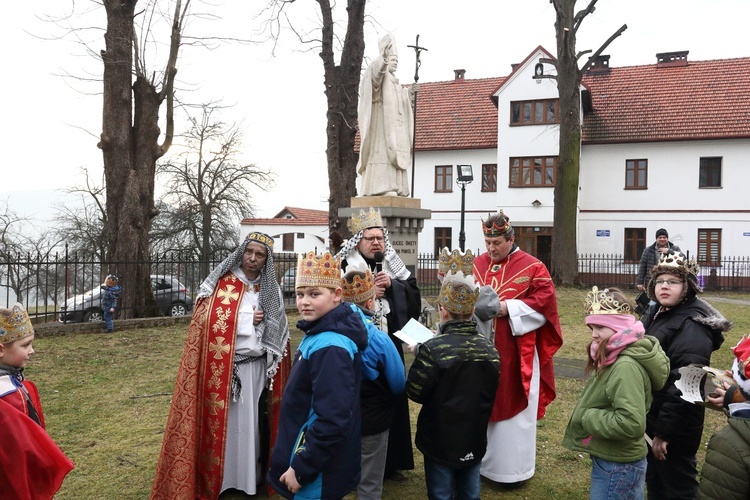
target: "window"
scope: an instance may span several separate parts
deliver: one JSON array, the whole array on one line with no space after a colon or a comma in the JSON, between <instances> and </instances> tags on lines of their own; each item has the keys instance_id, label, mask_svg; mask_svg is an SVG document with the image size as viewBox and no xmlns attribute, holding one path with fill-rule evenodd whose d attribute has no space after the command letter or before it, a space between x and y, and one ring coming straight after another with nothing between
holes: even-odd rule
<instances>
[{"instance_id":1,"label":"window","mask_svg":"<svg viewBox=\"0 0 750 500\"><path fill-rule=\"evenodd\" d=\"M497 192L497 164L482 164L482 181L481 192Z\"/></svg>"},{"instance_id":2,"label":"window","mask_svg":"<svg viewBox=\"0 0 750 500\"><path fill-rule=\"evenodd\" d=\"M551 187L555 185L557 162L557 157L518 157L516 158L510 158L510 181L509 183L511 187Z\"/></svg>"},{"instance_id":3,"label":"window","mask_svg":"<svg viewBox=\"0 0 750 500\"><path fill-rule=\"evenodd\" d=\"M294 252L294 233L284 233L282 236L282 251L287 252Z\"/></svg>"},{"instance_id":4,"label":"window","mask_svg":"<svg viewBox=\"0 0 750 500\"><path fill-rule=\"evenodd\" d=\"M452 227L436 227L434 231L434 240L435 244L434 253L434 259L437 259L439 255L442 248L445 247L452 249Z\"/></svg>"},{"instance_id":5,"label":"window","mask_svg":"<svg viewBox=\"0 0 750 500\"><path fill-rule=\"evenodd\" d=\"M305 235L305 233L296 233L296 238L299 239L304 239Z\"/></svg>"},{"instance_id":6,"label":"window","mask_svg":"<svg viewBox=\"0 0 750 500\"><path fill-rule=\"evenodd\" d=\"M626 178L625 189L647 189L647 171L648 161L644 159L640 159L638 160L626 160Z\"/></svg>"},{"instance_id":7,"label":"window","mask_svg":"<svg viewBox=\"0 0 750 500\"><path fill-rule=\"evenodd\" d=\"M452 172L453 168L452 165L446 165L442 166L435 166L435 192L452 192Z\"/></svg>"},{"instance_id":8,"label":"window","mask_svg":"<svg viewBox=\"0 0 750 500\"><path fill-rule=\"evenodd\" d=\"M699 185L700 188L721 188L721 183L722 157L702 157L700 160Z\"/></svg>"},{"instance_id":9,"label":"window","mask_svg":"<svg viewBox=\"0 0 750 500\"><path fill-rule=\"evenodd\" d=\"M699 263L704 264L712 263L718 265L721 258L721 229L698 229L698 259Z\"/></svg>"},{"instance_id":10,"label":"window","mask_svg":"<svg viewBox=\"0 0 750 500\"><path fill-rule=\"evenodd\" d=\"M639 262L642 254L646 246L646 228L625 228L624 237L624 242L625 244L623 253L625 262Z\"/></svg>"},{"instance_id":11,"label":"window","mask_svg":"<svg viewBox=\"0 0 750 500\"><path fill-rule=\"evenodd\" d=\"M546 100L520 101L511 102L511 118L510 122L511 126L523 125L555 124L559 123L559 99L548 99Z\"/></svg>"}]
</instances>

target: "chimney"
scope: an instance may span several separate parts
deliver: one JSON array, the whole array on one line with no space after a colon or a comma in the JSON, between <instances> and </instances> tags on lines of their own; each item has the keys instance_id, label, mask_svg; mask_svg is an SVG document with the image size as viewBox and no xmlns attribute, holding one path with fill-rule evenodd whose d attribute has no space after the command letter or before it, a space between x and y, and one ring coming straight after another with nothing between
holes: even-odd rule
<instances>
[{"instance_id":1,"label":"chimney","mask_svg":"<svg viewBox=\"0 0 750 500\"><path fill-rule=\"evenodd\" d=\"M588 73L595 73L599 74L604 73L608 73L610 68L609 63L610 55L598 55L594 60L589 68Z\"/></svg>"},{"instance_id":2,"label":"chimney","mask_svg":"<svg viewBox=\"0 0 750 500\"><path fill-rule=\"evenodd\" d=\"M664 67L687 66L688 62L687 56L690 51L677 51L673 52L656 53L657 61L657 67Z\"/></svg>"},{"instance_id":3,"label":"chimney","mask_svg":"<svg viewBox=\"0 0 750 500\"><path fill-rule=\"evenodd\" d=\"M455 69L454 72L455 78L453 79L458 80L464 80L465 78L465 74L466 70L464 69Z\"/></svg>"}]
</instances>

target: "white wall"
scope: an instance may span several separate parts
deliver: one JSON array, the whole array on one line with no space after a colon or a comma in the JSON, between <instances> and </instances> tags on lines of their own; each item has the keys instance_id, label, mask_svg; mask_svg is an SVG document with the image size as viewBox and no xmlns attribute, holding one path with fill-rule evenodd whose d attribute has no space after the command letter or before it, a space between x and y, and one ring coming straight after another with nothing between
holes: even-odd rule
<instances>
[{"instance_id":1,"label":"white wall","mask_svg":"<svg viewBox=\"0 0 750 500\"><path fill-rule=\"evenodd\" d=\"M318 254L328 249L328 226L306 225L291 225L287 226L275 225L240 225L240 240L242 241L251 231L259 231L271 235L274 239L274 252L282 252L283 244L281 234L294 232L294 253L300 253L317 250ZM303 233L305 238L297 238L297 233Z\"/></svg>"}]
</instances>

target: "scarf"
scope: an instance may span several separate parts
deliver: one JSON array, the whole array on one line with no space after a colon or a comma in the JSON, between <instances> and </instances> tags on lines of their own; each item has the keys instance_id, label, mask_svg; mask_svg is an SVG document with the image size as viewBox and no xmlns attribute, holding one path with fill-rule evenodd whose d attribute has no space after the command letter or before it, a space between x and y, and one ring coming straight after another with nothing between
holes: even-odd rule
<instances>
[{"instance_id":1,"label":"scarf","mask_svg":"<svg viewBox=\"0 0 750 500\"><path fill-rule=\"evenodd\" d=\"M597 362L597 367L604 367L609 366L615 362L621 351L631 344L643 338L645 334L643 324L631 315L623 314L599 314L586 316L586 325L595 325L608 327L616 332L606 341L605 354L605 358L600 366ZM596 354L601 342L593 341L590 346L590 353L591 359L596 360Z\"/></svg>"},{"instance_id":2,"label":"scarf","mask_svg":"<svg viewBox=\"0 0 750 500\"><path fill-rule=\"evenodd\" d=\"M267 377L272 380L277 371L279 362L284 354L284 350L290 335L285 310L276 276L272 251L270 247L257 240L253 240L264 245L267 252L266 262L260 274L260 289L259 304L264 313L264 321L255 327L260 339L261 346L272 358L268 364ZM200 285L198 297L209 297L213 294L218 283L222 276L239 266L246 247L250 240L251 232L240 245L214 269Z\"/></svg>"},{"instance_id":3,"label":"scarf","mask_svg":"<svg viewBox=\"0 0 750 500\"><path fill-rule=\"evenodd\" d=\"M384 265L384 269L390 276L402 280L407 280L411 274L390 243L387 228L382 228L385 240ZM357 249L357 247L363 236L364 229L358 232L350 238L337 255L342 261L346 260L348 265L358 265L364 262L364 259Z\"/></svg>"}]
</instances>

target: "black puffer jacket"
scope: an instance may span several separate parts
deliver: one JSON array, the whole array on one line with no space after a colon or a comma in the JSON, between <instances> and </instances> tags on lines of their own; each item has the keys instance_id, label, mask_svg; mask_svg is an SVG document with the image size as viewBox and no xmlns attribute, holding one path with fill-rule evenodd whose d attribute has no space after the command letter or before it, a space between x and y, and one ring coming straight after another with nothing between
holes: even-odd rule
<instances>
[{"instance_id":1,"label":"black puffer jacket","mask_svg":"<svg viewBox=\"0 0 750 500\"><path fill-rule=\"evenodd\" d=\"M487 440L487 428L499 380L500 359L494 346L477 331L475 322L450 321L443 324L440 331L436 336L422 344L408 374L406 391L409 398L422 405L418 420L415 444L423 454L438 463L454 468L464 468L479 463L486 452Z\"/></svg>"},{"instance_id":2,"label":"black puffer jacket","mask_svg":"<svg viewBox=\"0 0 750 500\"><path fill-rule=\"evenodd\" d=\"M730 417L727 425L711 437L706 455L706 460L701 472L701 479L698 499L729 500L750 500L750 419L735 417Z\"/></svg>"},{"instance_id":3,"label":"black puffer jacket","mask_svg":"<svg viewBox=\"0 0 750 500\"><path fill-rule=\"evenodd\" d=\"M670 374L666 385L659 391L654 392L652 405L647 416L647 433L650 437L659 436L668 442L670 452L691 455L695 454L699 448L704 419L704 407L687 402L680 398L680 392L674 385L675 380L679 378L679 369L693 363L709 366L711 353L719 348L724 340L723 332L728 331L732 325L721 313L704 301L690 292L685 300L672 309L659 312L660 306L656 303L648 310L642 319L647 333L657 338L670 360Z\"/></svg>"},{"instance_id":4,"label":"black puffer jacket","mask_svg":"<svg viewBox=\"0 0 750 500\"><path fill-rule=\"evenodd\" d=\"M661 254L657 250L657 245L656 242L645 248L642 254L639 264L639 269L636 281L636 285L647 285L651 270L658 262ZM673 251L679 252L681 248L668 241L668 248Z\"/></svg>"}]
</instances>

